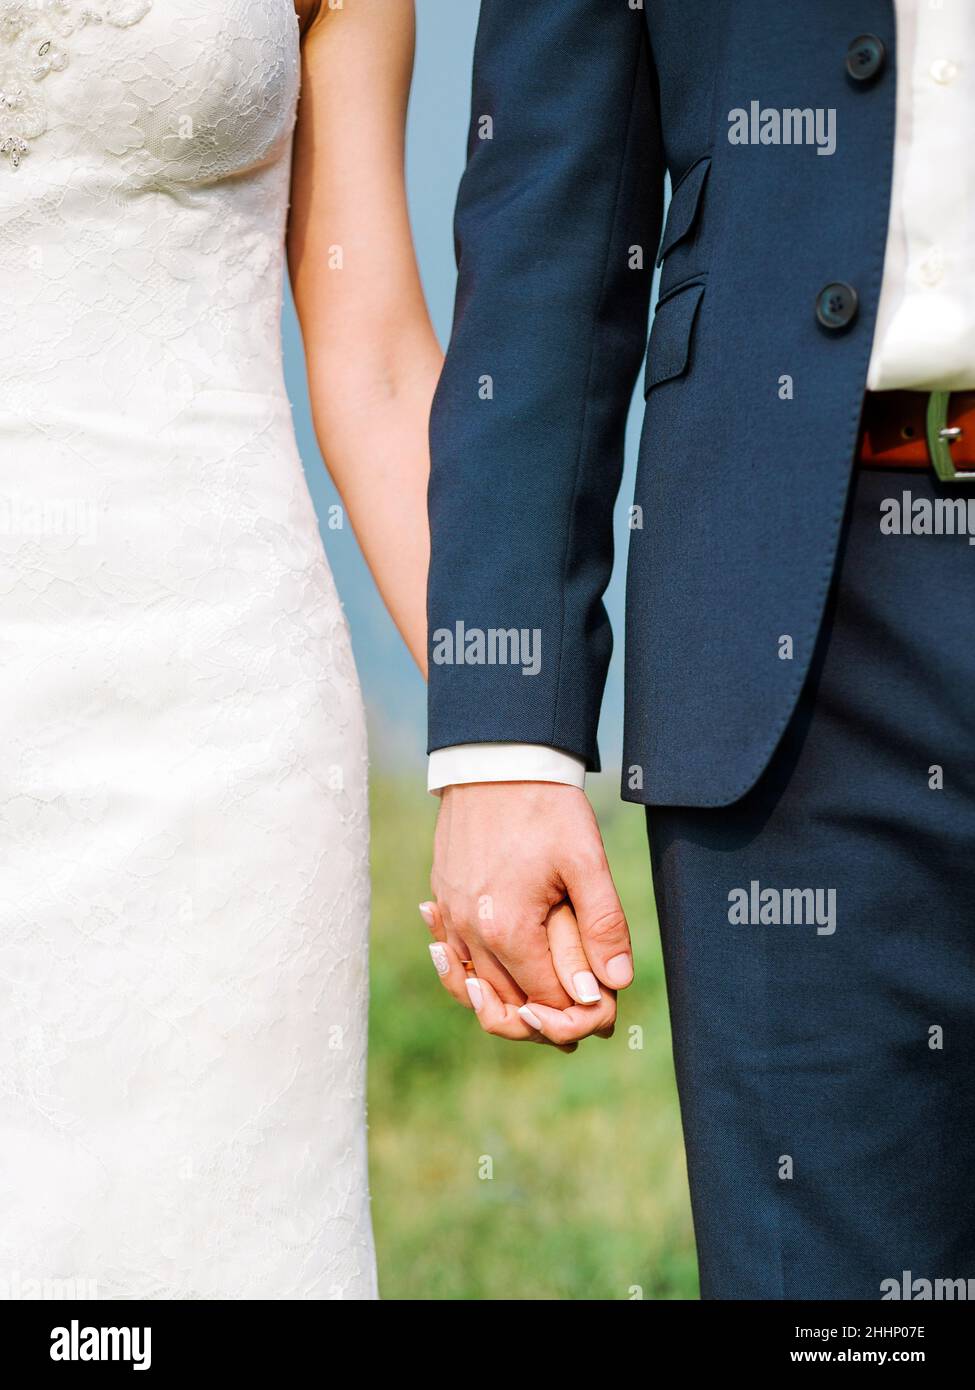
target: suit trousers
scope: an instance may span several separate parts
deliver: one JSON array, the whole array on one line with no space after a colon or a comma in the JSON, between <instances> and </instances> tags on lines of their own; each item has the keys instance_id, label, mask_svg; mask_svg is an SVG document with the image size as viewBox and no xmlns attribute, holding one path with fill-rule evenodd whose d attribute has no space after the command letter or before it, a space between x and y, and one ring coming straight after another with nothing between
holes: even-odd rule
<instances>
[{"instance_id":1,"label":"suit trousers","mask_svg":"<svg viewBox=\"0 0 975 1390\"><path fill-rule=\"evenodd\" d=\"M975 542L975 488L945 487L929 472L856 470L836 570L808 681L769 765L752 791L732 805L715 809L649 808L647 813L703 1298L875 1300L893 1296L958 1296L960 1278L975 1298L975 688L975 553L957 508L938 522L938 501L970 498Z\"/></svg>"}]
</instances>

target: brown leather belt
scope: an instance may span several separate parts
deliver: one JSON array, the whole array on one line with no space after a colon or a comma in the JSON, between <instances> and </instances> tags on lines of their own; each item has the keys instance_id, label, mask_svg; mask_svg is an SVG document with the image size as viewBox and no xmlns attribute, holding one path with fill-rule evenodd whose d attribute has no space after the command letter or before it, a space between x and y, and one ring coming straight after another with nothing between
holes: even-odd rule
<instances>
[{"instance_id":1,"label":"brown leather belt","mask_svg":"<svg viewBox=\"0 0 975 1390\"><path fill-rule=\"evenodd\" d=\"M933 392L899 390L886 392L869 392L865 395L858 452L859 461L864 467L887 469L934 469L941 481L954 483L975 482L975 391Z\"/></svg>"}]
</instances>

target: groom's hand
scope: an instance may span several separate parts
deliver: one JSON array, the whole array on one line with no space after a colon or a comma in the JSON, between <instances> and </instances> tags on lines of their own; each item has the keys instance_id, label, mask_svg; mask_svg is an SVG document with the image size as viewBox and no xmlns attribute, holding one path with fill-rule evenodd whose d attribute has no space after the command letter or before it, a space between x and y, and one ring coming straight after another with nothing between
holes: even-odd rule
<instances>
[{"instance_id":1,"label":"groom's hand","mask_svg":"<svg viewBox=\"0 0 975 1390\"><path fill-rule=\"evenodd\" d=\"M592 809L582 790L560 784L529 781L453 785L443 791L435 839L432 885L437 901L423 913L442 944L433 958L448 990L475 1009L485 1030L511 1038L539 1040L539 1034L564 1047L589 1034L610 1035L615 1019L615 991L629 984L633 976L629 934ZM463 960L472 962L473 976L464 977Z\"/></svg>"}]
</instances>

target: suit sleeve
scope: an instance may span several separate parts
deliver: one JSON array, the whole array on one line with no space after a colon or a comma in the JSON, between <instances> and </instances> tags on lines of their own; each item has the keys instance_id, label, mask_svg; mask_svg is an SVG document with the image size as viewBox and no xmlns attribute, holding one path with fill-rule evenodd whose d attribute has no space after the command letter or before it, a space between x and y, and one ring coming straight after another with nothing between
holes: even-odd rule
<instances>
[{"instance_id":1,"label":"suit sleeve","mask_svg":"<svg viewBox=\"0 0 975 1390\"><path fill-rule=\"evenodd\" d=\"M455 234L459 279L452 336L432 412L429 504L432 546L428 601L430 656L428 751L464 743L521 741L560 749L599 769L595 729L613 640L602 598L613 562L612 511L620 480L626 414L646 340L649 294L661 213L663 181L656 89L643 12L622 0L483 0L476 44L468 160L458 196Z\"/></svg>"}]
</instances>

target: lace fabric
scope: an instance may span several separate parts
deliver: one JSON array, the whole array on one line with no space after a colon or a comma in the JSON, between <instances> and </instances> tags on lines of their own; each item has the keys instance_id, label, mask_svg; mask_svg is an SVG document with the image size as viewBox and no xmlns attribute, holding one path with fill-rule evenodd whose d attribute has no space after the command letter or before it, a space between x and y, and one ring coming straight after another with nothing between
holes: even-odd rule
<instances>
[{"instance_id":1,"label":"lace fabric","mask_svg":"<svg viewBox=\"0 0 975 1390\"><path fill-rule=\"evenodd\" d=\"M350 644L297 452L281 367L280 314L291 142L299 80L298 27L291 0L0 0L0 426L5 487L0 506L0 715L7 738L0 778L0 1279L38 1293L52 1280L98 1298L371 1298L376 1296L365 1157L368 853L365 724Z\"/></svg>"}]
</instances>

